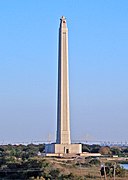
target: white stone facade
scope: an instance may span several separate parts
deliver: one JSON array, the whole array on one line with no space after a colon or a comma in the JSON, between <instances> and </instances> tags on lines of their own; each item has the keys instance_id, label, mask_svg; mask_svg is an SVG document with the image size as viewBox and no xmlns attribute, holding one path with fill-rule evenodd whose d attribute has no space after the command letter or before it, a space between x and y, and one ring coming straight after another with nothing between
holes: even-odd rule
<instances>
[{"instance_id":1,"label":"white stone facade","mask_svg":"<svg viewBox=\"0 0 128 180\"><path fill-rule=\"evenodd\" d=\"M80 154L82 151L82 145L80 144L66 144L68 145L64 144L47 144L45 149L47 153L51 153L62 154Z\"/></svg>"},{"instance_id":2,"label":"white stone facade","mask_svg":"<svg viewBox=\"0 0 128 180\"><path fill-rule=\"evenodd\" d=\"M69 104L69 89L68 66L68 30L66 21L65 17L61 16L63 17L60 19L59 38L59 45L58 64L58 98L57 117L57 136L56 143L59 144L69 144L71 143L70 136L70 123Z\"/></svg>"},{"instance_id":3,"label":"white stone facade","mask_svg":"<svg viewBox=\"0 0 128 180\"><path fill-rule=\"evenodd\" d=\"M60 19L59 38L59 45L58 64L58 93L57 112L57 132L56 143L54 144L47 144L45 147L45 153L49 153L54 154L54 153L59 154L80 154L82 151L82 145L80 144L71 144L70 133L70 118L69 99L69 87L68 68L68 32L66 20L64 16Z\"/></svg>"}]
</instances>

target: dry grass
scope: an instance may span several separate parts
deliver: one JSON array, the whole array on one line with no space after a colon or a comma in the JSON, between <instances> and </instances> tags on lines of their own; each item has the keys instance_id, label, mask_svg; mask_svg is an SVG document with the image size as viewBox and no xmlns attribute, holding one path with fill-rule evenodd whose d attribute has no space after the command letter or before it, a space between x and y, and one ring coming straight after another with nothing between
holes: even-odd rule
<instances>
[{"instance_id":1,"label":"dry grass","mask_svg":"<svg viewBox=\"0 0 128 180\"><path fill-rule=\"evenodd\" d=\"M74 159L75 160L71 159L67 159L51 158L48 159L46 158L49 162L50 163L51 163L53 167L58 169L60 170L62 174L67 174L71 173L75 176L77 177L81 177L81 180L83 176L86 180L92 180L94 179L99 180L103 180L104 178L103 176L101 179L100 170L100 164L99 166L91 165L92 166L84 164L83 166L83 164L87 160L83 159L78 160ZM116 180L128 180L128 171L126 171L125 176L126 177L116 177ZM113 176L112 178L108 177L107 176L107 180L113 180ZM87 161L86 163L88 163Z\"/></svg>"}]
</instances>

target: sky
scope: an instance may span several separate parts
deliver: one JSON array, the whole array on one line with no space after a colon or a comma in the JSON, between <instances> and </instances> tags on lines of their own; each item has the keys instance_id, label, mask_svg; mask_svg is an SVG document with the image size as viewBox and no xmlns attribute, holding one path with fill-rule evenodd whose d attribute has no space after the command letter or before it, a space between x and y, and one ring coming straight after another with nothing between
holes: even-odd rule
<instances>
[{"instance_id":1,"label":"sky","mask_svg":"<svg viewBox=\"0 0 128 180\"><path fill-rule=\"evenodd\" d=\"M61 16L64 15L67 20L67 24L69 32L69 69L70 91L70 108L71 134L72 140L118 141L128 141L128 49L128 0L122 0L58 0L26 0L19 1L15 0L1 0L0 3L0 143L11 142L26 142L50 140L55 140L56 133L57 89L58 43L58 30Z\"/></svg>"}]
</instances>

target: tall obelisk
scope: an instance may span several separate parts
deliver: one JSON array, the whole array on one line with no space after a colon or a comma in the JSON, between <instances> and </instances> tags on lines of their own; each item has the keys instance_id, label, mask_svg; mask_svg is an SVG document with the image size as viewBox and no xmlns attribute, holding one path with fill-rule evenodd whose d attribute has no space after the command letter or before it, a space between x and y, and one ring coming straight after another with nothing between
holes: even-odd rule
<instances>
[{"instance_id":1,"label":"tall obelisk","mask_svg":"<svg viewBox=\"0 0 128 180\"><path fill-rule=\"evenodd\" d=\"M58 64L58 97L57 116L57 136L56 143L59 144L69 144L71 143L70 136L70 123L69 98L69 86L68 67L68 32L66 20L64 16L62 16L60 20L59 37L59 45Z\"/></svg>"},{"instance_id":2,"label":"tall obelisk","mask_svg":"<svg viewBox=\"0 0 128 180\"><path fill-rule=\"evenodd\" d=\"M59 35L59 45L58 64L58 93L57 112L57 132L56 143L48 144L45 145L45 150L46 156L59 156L67 154L77 154L82 152L82 148L81 144L71 144L70 135L70 117L69 98L69 86L68 67L68 32L66 20L64 16L62 16L60 20Z\"/></svg>"}]
</instances>

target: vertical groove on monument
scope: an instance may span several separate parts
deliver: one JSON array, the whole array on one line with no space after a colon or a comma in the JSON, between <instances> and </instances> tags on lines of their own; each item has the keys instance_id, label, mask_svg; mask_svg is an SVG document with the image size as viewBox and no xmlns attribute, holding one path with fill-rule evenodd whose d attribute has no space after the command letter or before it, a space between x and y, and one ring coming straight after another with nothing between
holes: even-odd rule
<instances>
[{"instance_id":1,"label":"vertical groove on monument","mask_svg":"<svg viewBox=\"0 0 128 180\"><path fill-rule=\"evenodd\" d=\"M62 16L61 20L60 18L59 38L59 44L58 63L58 92L57 117L57 136L56 143L59 144L69 144L71 143L70 138L70 124L69 105L69 91L68 72L68 31L65 17Z\"/></svg>"}]
</instances>

